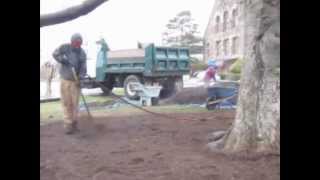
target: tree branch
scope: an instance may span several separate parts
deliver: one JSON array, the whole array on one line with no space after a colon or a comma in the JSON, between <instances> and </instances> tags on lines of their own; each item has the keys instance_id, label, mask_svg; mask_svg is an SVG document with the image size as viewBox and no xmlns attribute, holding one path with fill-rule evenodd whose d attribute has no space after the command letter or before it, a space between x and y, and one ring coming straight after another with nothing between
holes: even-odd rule
<instances>
[{"instance_id":1,"label":"tree branch","mask_svg":"<svg viewBox=\"0 0 320 180\"><path fill-rule=\"evenodd\" d=\"M79 17L87 14L92 11L105 2L109 0L87 0L82 3L82 4L71 7L54 13L46 14L40 16L40 28L46 26L48 26L62 23L73 20Z\"/></svg>"}]
</instances>

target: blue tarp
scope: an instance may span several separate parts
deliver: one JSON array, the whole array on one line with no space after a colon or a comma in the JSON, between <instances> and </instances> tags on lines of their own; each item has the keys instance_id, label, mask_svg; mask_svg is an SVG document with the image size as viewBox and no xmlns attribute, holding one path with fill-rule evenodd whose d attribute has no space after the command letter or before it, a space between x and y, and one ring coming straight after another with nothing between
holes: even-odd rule
<instances>
[{"instance_id":1,"label":"blue tarp","mask_svg":"<svg viewBox=\"0 0 320 180\"><path fill-rule=\"evenodd\" d=\"M238 87L236 86L232 86L230 87L210 87L207 89L208 93L208 97L213 99L209 100L211 101L217 100L233 96L234 95L238 92ZM223 107L234 108L237 104L237 95L233 97L233 98L225 100L219 103L215 104L215 105L219 107Z\"/></svg>"}]
</instances>

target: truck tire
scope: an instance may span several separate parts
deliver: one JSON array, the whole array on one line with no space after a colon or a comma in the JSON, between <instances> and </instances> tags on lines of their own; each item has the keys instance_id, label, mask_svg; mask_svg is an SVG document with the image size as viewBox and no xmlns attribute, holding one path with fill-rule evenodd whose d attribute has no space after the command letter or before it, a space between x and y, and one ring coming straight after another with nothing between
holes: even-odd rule
<instances>
[{"instance_id":1,"label":"truck tire","mask_svg":"<svg viewBox=\"0 0 320 180\"><path fill-rule=\"evenodd\" d=\"M110 91L111 93L113 88L114 83L114 79L110 77L111 78L108 78L103 82L100 83L106 87L107 88L104 88L100 87L100 88L105 96L110 95Z\"/></svg>"},{"instance_id":2,"label":"truck tire","mask_svg":"<svg viewBox=\"0 0 320 180\"><path fill-rule=\"evenodd\" d=\"M160 93L160 98L163 99L168 98L174 95L178 92L182 90L183 86L183 82L182 77L177 77L179 78L169 79L163 84L163 88Z\"/></svg>"},{"instance_id":3,"label":"truck tire","mask_svg":"<svg viewBox=\"0 0 320 180\"><path fill-rule=\"evenodd\" d=\"M106 95L104 96L110 95L110 91L111 93L113 88L112 86L107 87L109 86L105 86L109 89L101 88L99 88L103 91L103 95Z\"/></svg>"},{"instance_id":4,"label":"truck tire","mask_svg":"<svg viewBox=\"0 0 320 180\"><path fill-rule=\"evenodd\" d=\"M180 92L183 88L183 81L182 77L178 77L177 79L176 77L175 84L175 88L174 86L175 90L175 93Z\"/></svg>"},{"instance_id":5,"label":"truck tire","mask_svg":"<svg viewBox=\"0 0 320 180\"><path fill-rule=\"evenodd\" d=\"M138 94L135 92L131 90L130 83L135 82L140 82L141 84L140 78L138 76L134 75L131 75L127 76L124 82L124 89L126 97L133 100L138 100L139 98Z\"/></svg>"}]
</instances>

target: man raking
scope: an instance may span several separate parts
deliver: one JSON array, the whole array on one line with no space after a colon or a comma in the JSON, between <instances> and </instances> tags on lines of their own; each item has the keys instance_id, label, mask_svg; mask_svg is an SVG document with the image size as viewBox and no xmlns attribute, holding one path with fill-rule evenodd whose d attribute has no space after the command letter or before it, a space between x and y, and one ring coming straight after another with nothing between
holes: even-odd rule
<instances>
[{"instance_id":1,"label":"man raking","mask_svg":"<svg viewBox=\"0 0 320 180\"><path fill-rule=\"evenodd\" d=\"M64 113L64 126L66 134L72 134L78 130L77 124L78 120L78 110L80 90L80 80L84 78L87 72L86 61L87 59L86 54L81 47L82 43L82 36L78 33L71 36L71 43L65 44L62 45L55 50L53 54L54 59L61 64L60 70L59 70L61 81L60 89L62 105ZM74 69L78 77L75 79L72 69Z\"/></svg>"}]
</instances>

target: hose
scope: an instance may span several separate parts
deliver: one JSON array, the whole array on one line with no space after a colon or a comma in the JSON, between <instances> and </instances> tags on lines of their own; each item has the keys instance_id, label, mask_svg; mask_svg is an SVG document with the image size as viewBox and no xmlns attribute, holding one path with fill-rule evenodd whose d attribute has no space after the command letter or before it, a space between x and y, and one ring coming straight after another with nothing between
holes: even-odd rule
<instances>
[{"instance_id":1,"label":"hose","mask_svg":"<svg viewBox=\"0 0 320 180\"><path fill-rule=\"evenodd\" d=\"M134 104L128 101L120 96L117 95L110 91L109 90L108 88L101 83L95 80L88 75L86 75L89 79L91 81L96 83L97 84L103 89L110 92L110 96L111 95L116 98L121 100L126 103L138 109L153 115L160 117L172 119L178 120L182 120L180 119L178 119L174 117L168 115L162 114L148 110L144 108Z\"/></svg>"}]
</instances>

